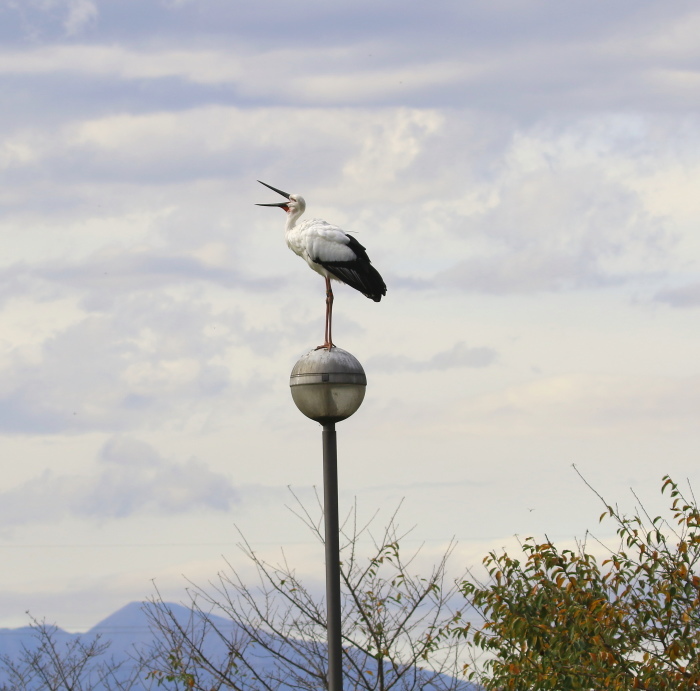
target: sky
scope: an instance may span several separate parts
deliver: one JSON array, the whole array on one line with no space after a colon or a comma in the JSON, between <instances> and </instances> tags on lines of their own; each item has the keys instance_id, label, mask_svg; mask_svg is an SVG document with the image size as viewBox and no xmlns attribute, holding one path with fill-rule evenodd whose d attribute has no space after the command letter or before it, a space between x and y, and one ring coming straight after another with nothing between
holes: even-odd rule
<instances>
[{"instance_id":1,"label":"sky","mask_svg":"<svg viewBox=\"0 0 700 691\"><path fill-rule=\"evenodd\" d=\"M369 378L365 401L354 417L338 425L341 513L354 507L381 526L402 501L398 519L426 566L455 538L454 574L478 565L490 549L513 548L519 536L546 536L564 546L591 531L605 542L615 526L597 521L603 507L572 466L605 498L632 512L638 497L652 512L665 506L659 495L662 475L698 485L700 296L700 7L695 1L503 0L231 2L227 0L0 0L0 459L0 627L26 625L28 612L71 630L86 630L120 606L155 593L180 602L189 583L207 585L228 562L251 575L237 545L243 537L271 561L284 554L320 591L323 553L291 511L297 498L315 512L314 488L322 485L321 428L296 411L287 386L296 359L323 341L324 282L285 246L283 212L254 205L280 200L256 180L305 196L308 213L355 233L389 286L378 305L344 285L336 288L333 340L360 360Z\"/></svg>"}]
</instances>

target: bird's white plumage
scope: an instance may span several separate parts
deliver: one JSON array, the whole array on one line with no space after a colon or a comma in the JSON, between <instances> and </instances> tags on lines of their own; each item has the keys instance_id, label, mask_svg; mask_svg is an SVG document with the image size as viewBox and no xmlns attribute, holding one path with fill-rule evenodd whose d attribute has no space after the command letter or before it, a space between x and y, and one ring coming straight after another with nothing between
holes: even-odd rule
<instances>
[{"instance_id":1,"label":"bird's white plumage","mask_svg":"<svg viewBox=\"0 0 700 691\"><path fill-rule=\"evenodd\" d=\"M285 237L288 247L296 254L305 260L312 269L323 276L337 280L335 276L317 262L335 262L339 261L348 262L353 260L357 257L348 245L350 241L349 236L340 228L321 219L309 219L299 223L296 222L306 209L305 200L300 195L292 194L289 199L289 210L286 224Z\"/></svg>"},{"instance_id":2,"label":"bird's white plumage","mask_svg":"<svg viewBox=\"0 0 700 691\"><path fill-rule=\"evenodd\" d=\"M285 235L287 244L293 252L304 259L310 267L320 274L334 278L326 269L316 262L349 262L357 257L348 245L349 237L339 228L320 219L310 219L287 228Z\"/></svg>"}]
</instances>

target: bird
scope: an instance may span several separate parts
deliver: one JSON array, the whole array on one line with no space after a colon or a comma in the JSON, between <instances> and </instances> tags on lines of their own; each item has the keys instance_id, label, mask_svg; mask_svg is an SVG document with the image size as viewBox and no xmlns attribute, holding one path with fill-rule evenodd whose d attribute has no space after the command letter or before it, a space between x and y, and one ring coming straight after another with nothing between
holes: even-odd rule
<instances>
[{"instance_id":1,"label":"bird","mask_svg":"<svg viewBox=\"0 0 700 691\"><path fill-rule=\"evenodd\" d=\"M260 206L283 208L287 215L285 231L286 243L292 251L306 261L309 267L324 277L326 289L326 308L324 342L317 350L324 348L330 350L335 346L332 340L332 310L334 298L330 280L337 280L357 290L371 300L378 302L386 295L387 287L380 274L371 263L364 246L352 236L337 226L316 218L299 221L306 208L306 202L300 194L289 194L268 184L258 180L263 185L284 197L287 201L276 203L256 204Z\"/></svg>"}]
</instances>

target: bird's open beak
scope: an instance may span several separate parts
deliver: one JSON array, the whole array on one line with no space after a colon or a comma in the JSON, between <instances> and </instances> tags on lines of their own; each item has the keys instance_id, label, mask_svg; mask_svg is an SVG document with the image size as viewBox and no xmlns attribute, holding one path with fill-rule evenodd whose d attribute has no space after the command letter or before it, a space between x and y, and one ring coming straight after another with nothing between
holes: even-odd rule
<instances>
[{"instance_id":1,"label":"bird's open beak","mask_svg":"<svg viewBox=\"0 0 700 691\"><path fill-rule=\"evenodd\" d=\"M287 193L263 182L258 180L259 183L262 184L272 190L289 200L291 195ZM284 208L286 212L288 209L287 205L284 201L283 203L255 204L259 206L276 207Z\"/></svg>"}]
</instances>

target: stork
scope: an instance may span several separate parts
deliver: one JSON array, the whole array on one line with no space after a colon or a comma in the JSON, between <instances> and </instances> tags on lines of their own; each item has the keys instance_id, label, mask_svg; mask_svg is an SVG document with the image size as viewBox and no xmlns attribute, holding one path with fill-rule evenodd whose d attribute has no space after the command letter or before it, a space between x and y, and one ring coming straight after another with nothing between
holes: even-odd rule
<instances>
[{"instance_id":1,"label":"stork","mask_svg":"<svg viewBox=\"0 0 700 691\"><path fill-rule=\"evenodd\" d=\"M386 285L378 272L372 265L363 246L353 237L338 227L320 219L310 219L298 222L306 207L305 199L299 194L289 194L263 182L257 181L286 198L284 202L256 205L282 208L287 214L285 237L288 247L296 254L306 261L312 269L324 277L326 286L326 307L324 343L316 349L325 348L329 350L334 347L332 340L332 308L334 298L330 280L336 280L349 285L377 303L386 293Z\"/></svg>"}]
</instances>

